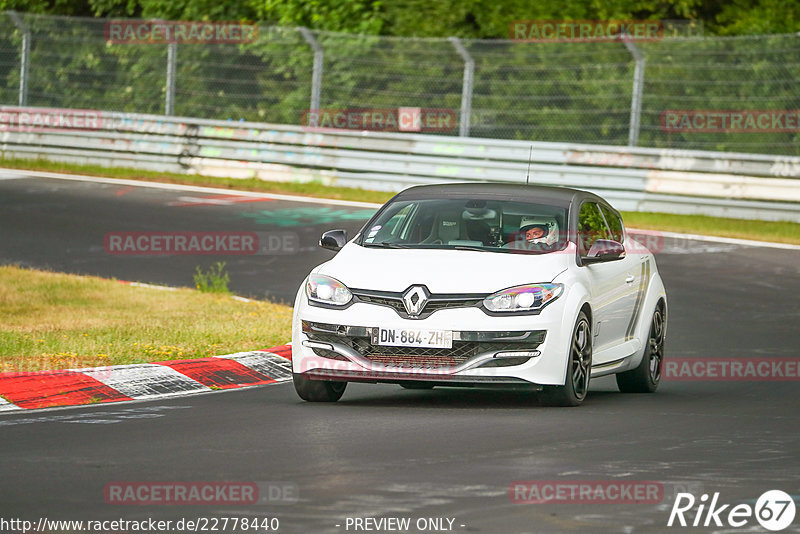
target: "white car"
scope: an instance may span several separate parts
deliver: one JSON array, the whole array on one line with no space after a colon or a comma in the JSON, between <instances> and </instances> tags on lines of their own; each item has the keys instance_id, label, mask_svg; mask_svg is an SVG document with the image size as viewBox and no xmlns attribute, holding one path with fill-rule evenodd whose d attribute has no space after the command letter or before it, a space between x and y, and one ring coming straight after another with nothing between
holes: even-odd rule
<instances>
[{"instance_id":1,"label":"white car","mask_svg":"<svg viewBox=\"0 0 800 534\"><path fill-rule=\"evenodd\" d=\"M395 383L410 389L438 386L529 386L538 392L542 405L578 406L587 395L590 378L613 373L622 392L655 392L660 382L667 320L667 297L652 254L626 233L619 213L597 195L580 190L538 186L476 183L422 186L406 189L386 203L349 243L343 229L324 233L319 245L339 253L313 270L298 292L294 308L292 344L294 389L306 401L337 401L349 382Z\"/></svg>"}]
</instances>

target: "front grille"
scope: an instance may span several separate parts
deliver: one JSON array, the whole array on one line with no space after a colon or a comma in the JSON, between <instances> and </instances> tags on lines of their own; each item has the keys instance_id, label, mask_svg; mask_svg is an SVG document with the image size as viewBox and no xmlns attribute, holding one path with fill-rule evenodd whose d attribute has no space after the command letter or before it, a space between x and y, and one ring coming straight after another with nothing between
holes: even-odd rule
<instances>
[{"instance_id":1,"label":"front grille","mask_svg":"<svg viewBox=\"0 0 800 534\"><path fill-rule=\"evenodd\" d=\"M318 348L312 348L313 352L317 355L325 358L343 361L350 361L348 358L334 351L326 349Z\"/></svg>"},{"instance_id":2,"label":"front grille","mask_svg":"<svg viewBox=\"0 0 800 534\"><path fill-rule=\"evenodd\" d=\"M477 299L459 300L450 300L446 299L438 300L431 300L425 305L424 311L432 313L441 309L472 307L478 306L482 302L483 298L475 298Z\"/></svg>"},{"instance_id":3,"label":"front grille","mask_svg":"<svg viewBox=\"0 0 800 534\"><path fill-rule=\"evenodd\" d=\"M373 345L368 338L352 338L351 347L368 360L388 366L422 368L444 368L458 366L477 354L479 343L454 341L451 349L442 348L404 347Z\"/></svg>"},{"instance_id":4,"label":"front grille","mask_svg":"<svg viewBox=\"0 0 800 534\"><path fill-rule=\"evenodd\" d=\"M519 357L515 357L495 358L491 360L485 362L478 366L482 368L488 368L507 367L512 366L521 365L525 363L530 360L531 356L523 356Z\"/></svg>"},{"instance_id":5,"label":"front grille","mask_svg":"<svg viewBox=\"0 0 800 534\"><path fill-rule=\"evenodd\" d=\"M409 317L402 299L403 293L380 292L352 289L352 293L361 302L389 307L395 310L401 317L406 318L423 319L435 312L444 309L475 307L480 305L486 295L439 295L433 294L429 296L428 301L418 315Z\"/></svg>"},{"instance_id":6,"label":"front grille","mask_svg":"<svg viewBox=\"0 0 800 534\"><path fill-rule=\"evenodd\" d=\"M367 303L390 307L400 314L404 314L406 313L404 305L401 299L377 296L361 295L357 295L357 298L361 301Z\"/></svg>"},{"instance_id":7,"label":"front grille","mask_svg":"<svg viewBox=\"0 0 800 534\"><path fill-rule=\"evenodd\" d=\"M377 363L385 366L419 370L424 369L447 369L455 367L460 363L451 357L445 356L423 356L398 353L400 354L372 354L366 357L372 362Z\"/></svg>"},{"instance_id":8,"label":"front grille","mask_svg":"<svg viewBox=\"0 0 800 534\"><path fill-rule=\"evenodd\" d=\"M458 366L476 356L488 352L534 350L540 343L498 342L455 341L451 349L441 348L404 347L373 345L369 338L344 336L333 334L307 333L310 340L322 342L343 345L353 350L366 359L382 365L405 368L424 369L439 369ZM318 355L325 357L333 351L314 348L314 352Z\"/></svg>"}]
</instances>

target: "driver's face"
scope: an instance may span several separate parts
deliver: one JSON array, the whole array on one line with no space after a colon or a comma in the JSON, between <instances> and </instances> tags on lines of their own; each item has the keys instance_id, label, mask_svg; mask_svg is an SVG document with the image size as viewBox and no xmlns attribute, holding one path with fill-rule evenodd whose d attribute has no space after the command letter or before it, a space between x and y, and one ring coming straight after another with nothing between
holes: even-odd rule
<instances>
[{"instance_id":1,"label":"driver's face","mask_svg":"<svg viewBox=\"0 0 800 534\"><path fill-rule=\"evenodd\" d=\"M535 227L530 229L526 233L526 240L530 240L529 241L541 238L544 234L544 230L540 227Z\"/></svg>"}]
</instances>

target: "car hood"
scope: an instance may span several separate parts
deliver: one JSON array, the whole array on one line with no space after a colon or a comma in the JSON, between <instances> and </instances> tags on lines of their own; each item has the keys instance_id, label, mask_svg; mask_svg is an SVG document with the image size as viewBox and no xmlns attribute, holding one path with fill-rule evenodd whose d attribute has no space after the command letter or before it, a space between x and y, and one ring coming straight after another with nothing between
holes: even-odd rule
<instances>
[{"instance_id":1,"label":"car hood","mask_svg":"<svg viewBox=\"0 0 800 534\"><path fill-rule=\"evenodd\" d=\"M317 268L315 272L336 278L350 288L385 291L400 292L415 284L425 285L433 293L490 293L520 284L550 282L560 273L567 269L570 261L574 262L574 247L570 244L568 250L538 255L456 250L379 249L363 247L350 242L330 261Z\"/></svg>"}]
</instances>

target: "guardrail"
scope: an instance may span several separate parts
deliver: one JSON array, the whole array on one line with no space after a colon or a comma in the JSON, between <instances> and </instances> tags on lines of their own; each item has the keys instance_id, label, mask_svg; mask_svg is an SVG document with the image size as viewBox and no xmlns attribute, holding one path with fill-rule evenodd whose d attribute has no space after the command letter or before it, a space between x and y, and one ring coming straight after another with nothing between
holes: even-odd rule
<instances>
[{"instance_id":1,"label":"guardrail","mask_svg":"<svg viewBox=\"0 0 800 534\"><path fill-rule=\"evenodd\" d=\"M525 182L530 153L530 182L567 186L597 191L621 210L703 214L765 220L800 220L800 158L763 155L502 140L368 131L330 130L298 126L78 110L0 107L0 152L8 158L36 158L183 173L284 181L320 181L327 184L396 191L415 184L467 181Z\"/></svg>"}]
</instances>

